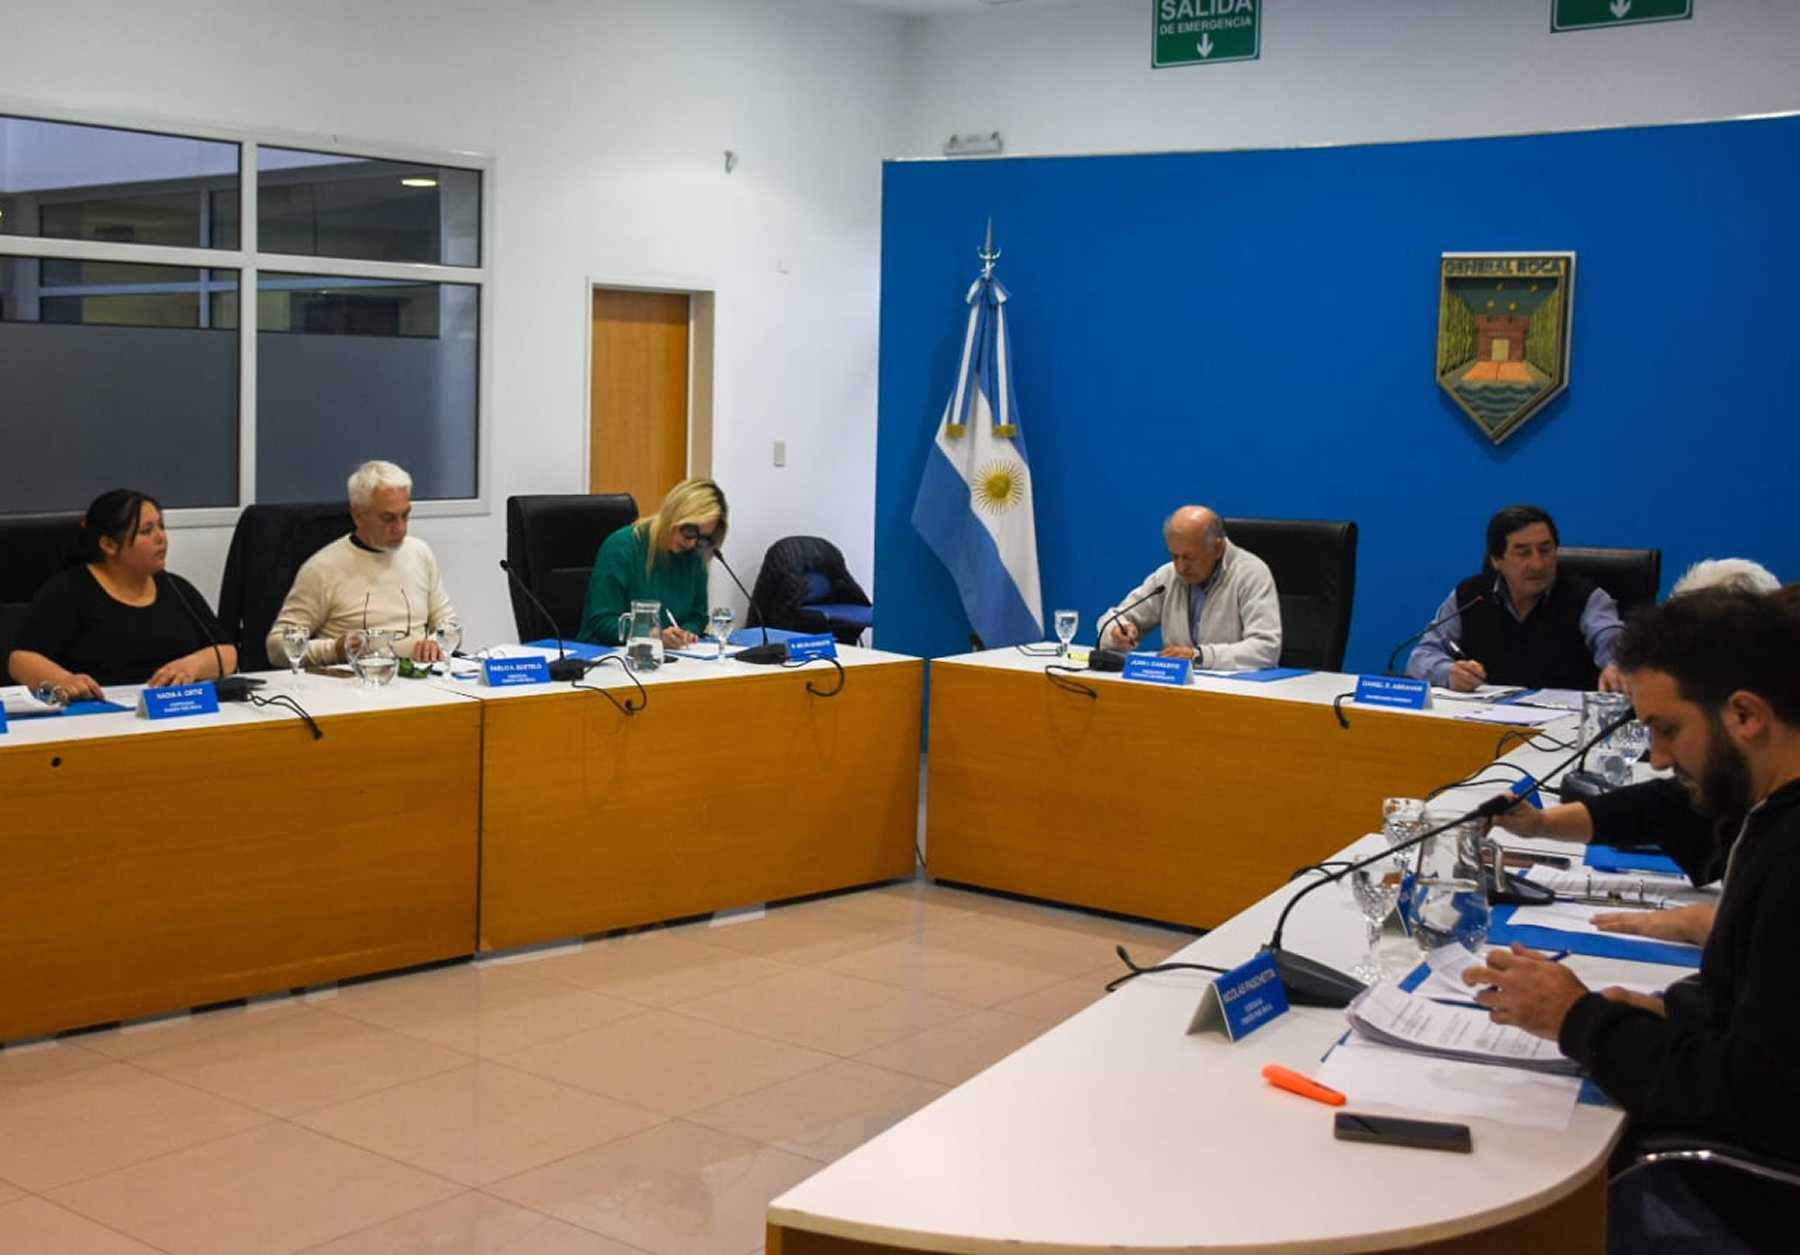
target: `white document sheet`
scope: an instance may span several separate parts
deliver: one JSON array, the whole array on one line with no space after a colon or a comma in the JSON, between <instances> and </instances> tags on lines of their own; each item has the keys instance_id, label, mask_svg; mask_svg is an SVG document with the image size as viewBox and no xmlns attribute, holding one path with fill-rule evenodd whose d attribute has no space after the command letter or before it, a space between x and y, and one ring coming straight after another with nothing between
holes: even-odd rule
<instances>
[{"instance_id":1,"label":"white document sheet","mask_svg":"<svg viewBox=\"0 0 1800 1255\"><path fill-rule=\"evenodd\" d=\"M1432 686L1431 691L1433 703L1441 700L1459 702L1495 703L1520 694L1526 691L1520 687L1484 684L1471 691L1463 692L1440 686Z\"/></svg>"},{"instance_id":2,"label":"white document sheet","mask_svg":"<svg viewBox=\"0 0 1800 1255\"><path fill-rule=\"evenodd\" d=\"M1404 1049L1521 1068L1572 1073L1579 1067L1560 1052L1555 1043L1515 1028L1495 1024L1485 1009L1442 1004L1400 989L1396 983L1382 982L1362 992L1345 1012L1355 1034Z\"/></svg>"},{"instance_id":3,"label":"white document sheet","mask_svg":"<svg viewBox=\"0 0 1800 1255\"><path fill-rule=\"evenodd\" d=\"M1631 935L1604 931L1592 924L1592 916L1599 914L1613 913L1622 909L1617 905L1565 902L1558 902L1548 906L1516 908L1511 921L1514 925L1539 927L1577 934L1606 936L1628 942L1652 940ZM1666 945L1682 945L1698 958L1701 947L1672 942L1657 942Z\"/></svg>"},{"instance_id":4,"label":"white document sheet","mask_svg":"<svg viewBox=\"0 0 1800 1255\"><path fill-rule=\"evenodd\" d=\"M1567 1128L1581 1091L1581 1078L1435 1057L1389 1048L1353 1035L1333 1050L1314 1075L1317 1082L1345 1093L1352 1108L1374 1102L1428 1117L1479 1117L1501 1122L1560 1131Z\"/></svg>"},{"instance_id":5,"label":"white document sheet","mask_svg":"<svg viewBox=\"0 0 1800 1255\"><path fill-rule=\"evenodd\" d=\"M1598 872L1586 867L1559 869L1540 864L1524 870L1523 877L1564 897L1612 897L1620 899L1620 905L1653 904L1664 901L1679 905L1716 900L1716 894L1695 888L1685 876L1634 872Z\"/></svg>"},{"instance_id":6,"label":"white document sheet","mask_svg":"<svg viewBox=\"0 0 1800 1255\"><path fill-rule=\"evenodd\" d=\"M40 702L24 685L0 686L0 705L8 717L51 716L65 714L63 708Z\"/></svg>"},{"instance_id":7,"label":"white document sheet","mask_svg":"<svg viewBox=\"0 0 1800 1255\"><path fill-rule=\"evenodd\" d=\"M1560 710L1514 705L1488 705L1474 707L1455 713L1457 719L1515 726L1539 726L1563 718L1566 712Z\"/></svg>"}]
</instances>

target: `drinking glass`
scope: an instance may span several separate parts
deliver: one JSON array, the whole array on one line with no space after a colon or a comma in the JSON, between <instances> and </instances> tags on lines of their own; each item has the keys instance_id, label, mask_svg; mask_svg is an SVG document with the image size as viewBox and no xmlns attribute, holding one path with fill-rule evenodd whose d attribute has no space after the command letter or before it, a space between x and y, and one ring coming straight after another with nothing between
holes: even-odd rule
<instances>
[{"instance_id":1,"label":"drinking glass","mask_svg":"<svg viewBox=\"0 0 1800 1255\"><path fill-rule=\"evenodd\" d=\"M464 637L464 630L458 619L453 617L439 623L431 633L443 656L444 673L448 675L452 672L451 660L461 647Z\"/></svg>"},{"instance_id":2,"label":"drinking glass","mask_svg":"<svg viewBox=\"0 0 1800 1255\"><path fill-rule=\"evenodd\" d=\"M1403 872L1413 859L1414 851L1410 848L1402 850L1396 848L1417 837L1424 829L1425 801L1415 798L1396 797L1384 799L1382 804L1383 834L1391 850L1395 851L1391 857L1395 866Z\"/></svg>"},{"instance_id":3,"label":"drinking glass","mask_svg":"<svg viewBox=\"0 0 1800 1255\"><path fill-rule=\"evenodd\" d=\"M725 656L725 649L730 636L735 615L734 610L726 605L712 608L708 620L707 635L716 642L719 660L723 660Z\"/></svg>"},{"instance_id":4,"label":"drinking glass","mask_svg":"<svg viewBox=\"0 0 1800 1255\"><path fill-rule=\"evenodd\" d=\"M1382 979L1385 974L1376 952L1383 925L1397 903L1401 885L1401 873L1390 868L1377 865L1354 870L1349 877L1352 894L1362 914L1366 928L1366 947L1364 957L1352 970L1353 976L1367 984L1373 984Z\"/></svg>"},{"instance_id":5,"label":"drinking glass","mask_svg":"<svg viewBox=\"0 0 1800 1255\"><path fill-rule=\"evenodd\" d=\"M1413 932L1421 950L1427 955L1443 946L1456 945L1474 954L1486 943L1491 915L1484 887L1478 879L1454 877L1423 877L1416 881L1412 889Z\"/></svg>"},{"instance_id":6,"label":"drinking glass","mask_svg":"<svg viewBox=\"0 0 1800 1255\"><path fill-rule=\"evenodd\" d=\"M1079 612L1071 609L1059 609L1054 612L1054 624L1055 632L1060 643L1059 653L1064 656L1068 654L1071 643L1076 633L1079 622Z\"/></svg>"},{"instance_id":7,"label":"drinking glass","mask_svg":"<svg viewBox=\"0 0 1800 1255\"><path fill-rule=\"evenodd\" d=\"M1589 765L1610 784L1617 786L1629 783L1632 775L1632 765L1642 748L1633 753L1630 749L1635 736L1626 732L1627 724L1615 730L1589 749ZM1631 714L1631 702L1628 694L1592 692L1583 694L1579 738L1581 743L1588 742L1621 717Z\"/></svg>"},{"instance_id":8,"label":"drinking glass","mask_svg":"<svg viewBox=\"0 0 1800 1255\"><path fill-rule=\"evenodd\" d=\"M346 661L354 672L358 659L368 646L370 639L367 633L358 629L352 629L343 636L343 652Z\"/></svg>"},{"instance_id":9,"label":"drinking glass","mask_svg":"<svg viewBox=\"0 0 1800 1255\"><path fill-rule=\"evenodd\" d=\"M294 688L298 689L301 670L310 642L310 632L303 626L288 624L281 629L280 642L282 653L287 659Z\"/></svg>"},{"instance_id":10,"label":"drinking glass","mask_svg":"<svg viewBox=\"0 0 1800 1255\"><path fill-rule=\"evenodd\" d=\"M399 662L392 637L386 632L369 632L352 666L363 688L370 689L379 688L391 683L397 674Z\"/></svg>"}]
</instances>

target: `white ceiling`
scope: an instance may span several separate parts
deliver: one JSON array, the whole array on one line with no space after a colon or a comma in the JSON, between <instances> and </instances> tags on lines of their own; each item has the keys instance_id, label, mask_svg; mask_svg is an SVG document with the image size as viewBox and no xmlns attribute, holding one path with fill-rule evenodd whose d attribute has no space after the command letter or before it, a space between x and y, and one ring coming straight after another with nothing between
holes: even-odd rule
<instances>
[{"instance_id":1,"label":"white ceiling","mask_svg":"<svg viewBox=\"0 0 1800 1255\"><path fill-rule=\"evenodd\" d=\"M894 13L915 16L924 16L949 13L974 11L1005 4L1022 3L1026 0L839 0L860 7L878 9Z\"/></svg>"}]
</instances>

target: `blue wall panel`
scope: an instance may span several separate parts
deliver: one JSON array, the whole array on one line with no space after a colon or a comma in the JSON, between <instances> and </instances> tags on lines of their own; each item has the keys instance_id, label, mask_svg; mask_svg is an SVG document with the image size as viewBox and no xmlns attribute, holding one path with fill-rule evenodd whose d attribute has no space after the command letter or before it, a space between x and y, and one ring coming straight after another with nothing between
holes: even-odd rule
<instances>
[{"instance_id":1,"label":"blue wall panel","mask_svg":"<svg viewBox=\"0 0 1800 1255\"><path fill-rule=\"evenodd\" d=\"M1800 538L1787 518L1788 484L1800 462L1793 296L1800 291L1800 118L1558 135L1307 150L886 165L884 181L876 558L880 645L927 656L966 650L969 632L949 577L909 525L913 496L956 363L977 244L991 213L1008 289L1018 399L1032 459L1045 608L1078 606L1088 641L1096 614L1165 558L1157 526L1172 506L1195 500L1237 515L1355 519L1363 526L1349 670L1372 670L1478 562L1486 517L1500 505L1526 499L1551 509L1568 544L1662 546L1666 585L1693 559L1734 554L1758 558L1784 578L1800 578ZM1444 251L1565 250L1578 252L1570 388L1495 448L1434 383L1438 257Z\"/></svg>"}]
</instances>

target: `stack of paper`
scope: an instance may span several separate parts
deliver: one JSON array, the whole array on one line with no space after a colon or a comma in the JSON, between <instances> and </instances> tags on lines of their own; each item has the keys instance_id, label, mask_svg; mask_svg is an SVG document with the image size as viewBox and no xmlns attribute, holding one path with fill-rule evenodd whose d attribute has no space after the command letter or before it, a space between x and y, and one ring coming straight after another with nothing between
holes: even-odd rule
<instances>
[{"instance_id":1,"label":"stack of paper","mask_svg":"<svg viewBox=\"0 0 1800 1255\"><path fill-rule=\"evenodd\" d=\"M1540 864L1526 869L1522 874L1527 880L1550 890L1560 898L1607 902L1622 907L1656 907L1687 904L1714 900L1716 895L1696 888L1686 877L1652 873L1604 872L1589 868L1559 869Z\"/></svg>"},{"instance_id":2,"label":"stack of paper","mask_svg":"<svg viewBox=\"0 0 1800 1255\"><path fill-rule=\"evenodd\" d=\"M45 715L59 715L65 713L62 707L44 703L34 696L24 685L0 687L0 701L7 717L27 717Z\"/></svg>"},{"instance_id":3,"label":"stack of paper","mask_svg":"<svg viewBox=\"0 0 1800 1255\"><path fill-rule=\"evenodd\" d=\"M1457 1061L1499 1065L1555 1074L1575 1074L1580 1066L1560 1052L1555 1043L1515 1028L1495 1025L1486 1009L1449 1005L1404 992L1394 984L1385 981L1369 987L1351 1003L1346 1016L1357 1035L1371 1041L1409 1051Z\"/></svg>"}]
</instances>

